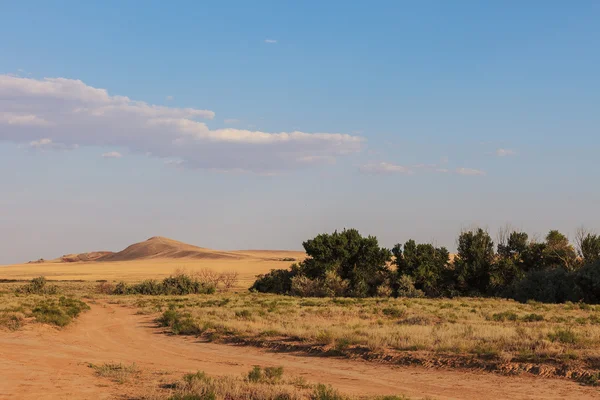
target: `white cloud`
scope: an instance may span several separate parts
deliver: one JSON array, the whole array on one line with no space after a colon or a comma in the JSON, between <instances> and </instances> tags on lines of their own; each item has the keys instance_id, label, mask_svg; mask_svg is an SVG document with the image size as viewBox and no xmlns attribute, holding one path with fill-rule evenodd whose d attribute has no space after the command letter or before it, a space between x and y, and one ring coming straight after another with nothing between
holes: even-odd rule
<instances>
[{"instance_id":1,"label":"white cloud","mask_svg":"<svg viewBox=\"0 0 600 400\"><path fill-rule=\"evenodd\" d=\"M265 39L265 41L263 42L270 44L276 44L277 42L277 40L271 39Z\"/></svg>"},{"instance_id":2,"label":"white cloud","mask_svg":"<svg viewBox=\"0 0 600 400\"><path fill-rule=\"evenodd\" d=\"M230 119L224 119L224 123L227 124L236 124L240 122L238 119L232 118L228 118Z\"/></svg>"},{"instance_id":3,"label":"white cloud","mask_svg":"<svg viewBox=\"0 0 600 400\"><path fill-rule=\"evenodd\" d=\"M0 125L9 125L32 126L41 126L50 125L50 123L44 119L36 115L32 114L25 113L5 112L0 111Z\"/></svg>"},{"instance_id":4,"label":"white cloud","mask_svg":"<svg viewBox=\"0 0 600 400\"><path fill-rule=\"evenodd\" d=\"M512 156L516 155L516 152L514 150L508 149L500 148L496 150L496 155L500 157Z\"/></svg>"},{"instance_id":5,"label":"white cloud","mask_svg":"<svg viewBox=\"0 0 600 400\"><path fill-rule=\"evenodd\" d=\"M365 173L388 174L404 174L408 175L420 172L432 172L444 174L448 174L452 172L448 169L434 164L419 164L408 166L399 165L386 162L380 162L376 163L370 163L363 165L359 168L360 171ZM485 175L485 172L480 170L468 168L457 168L454 172L460 175Z\"/></svg>"},{"instance_id":6,"label":"white cloud","mask_svg":"<svg viewBox=\"0 0 600 400\"><path fill-rule=\"evenodd\" d=\"M394 164L385 162L378 163L372 163L366 164L360 167L360 171L365 173L388 174L398 173L401 174L411 174L414 172L408 167Z\"/></svg>"},{"instance_id":7,"label":"white cloud","mask_svg":"<svg viewBox=\"0 0 600 400\"><path fill-rule=\"evenodd\" d=\"M476 176L482 176L487 174L484 171L476 169L468 168L458 168L455 172L461 175Z\"/></svg>"},{"instance_id":8,"label":"white cloud","mask_svg":"<svg viewBox=\"0 0 600 400\"><path fill-rule=\"evenodd\" d=\"M103 153L101 156L104 158L113 158L111 159L121 158L123 157L121 153L114 151L112 152Z\"/></svg>"},{"instance_id":9,"label":"white cloud","mask_svg":"<svg viewBox=\"0 0 600 400\"><path fill-rule=\"evenodd\" d=\"M28 147L39 150L73 150L78 148L78 144L73 144L67 145L63 143L55 143L52 139L48 138L42 138L42 139L30 141L28 144Z\"/></svg>"},{"instance_id":10,"label":"white cloud","mask_svg":"<svg viewBox=\"0 0 600 400\"><path fill-rule=\"evenodd\" d=\"M44 139L36 140L29 142L29 146L35 148L39 148L47 146L52 145L52 140L48 138L42 138Z\"/></svg>"},{"instance_id":11,"label":"white cloud","mask_svg":"<svg viewBox=\"0 0 600 400\"><path fill-rule=\"evenodd\" d=\"M170 95L168 96L166 96L166 100L169 101L170 101L174 100L174 96Z\"/></svg>"},{"instance_id":12,"label":"white cloud","mask_svg":"<svg viewBox=\"0 0 600 400\"><path fill-rule=\"evenodd\" d=\"M309 133L298 131L274 133L229 128L212 130L201 120L214 118L214 112L207 110L159 106L132 100L127 97L109 95L107 91L89 86L81 81L62 78L37 79L0 75L0 140L24 143L45 138L65 146L110 146L126 148L131 152L141 154L152 153L153 157L181 160L181 164L186 167L266 173L292 169L359 151L364 141L361 137L338 133Z\"/></svg>"}]
</instances>

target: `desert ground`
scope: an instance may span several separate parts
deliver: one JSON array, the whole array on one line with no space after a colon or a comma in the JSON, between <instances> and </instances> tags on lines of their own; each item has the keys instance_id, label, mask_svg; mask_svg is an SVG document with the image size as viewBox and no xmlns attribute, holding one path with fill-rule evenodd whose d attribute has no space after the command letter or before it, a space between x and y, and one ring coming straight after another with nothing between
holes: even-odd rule
<instances>
[{"instance_id":1,"label":"desert ground","mask_svg":"<svg viewBox=\"0 0 600 400\"><path fill-rule=\"evenodd\" d=\"M201 371L213 377L234 377L239 380L255 367L283 367L286 385L299 394L307 385L326 384L353 398L412 399L600 399L600 389L567 376L540 372L532 360L525 371L486 371L485 365L465 366L390 361L383 358L349 357L342 352L305 351L301 346L268 346L256 339L274 335L284 342L319 343L324 339L334 347L347 338L346 332L365 333L364 345L357 342L357 351L382 346L380 334L408 335L419 342L418 351L436 351L438 326L447 326L445 336L487 335L491 338L512 329L530 340L543 329L560 329L564 314L574 313L581 319L592 319L596 310L576 310L525 305L520 308L513 303L495 302L424 300L413 305L397 299L382 305L377 299L363 303L324 303L330 300L291 301L282 296L245 294L255 276L275 268L284 268L305 256L300 252L278 251L215 251L182 244L163 238L154 238L116 253L102 253L97 260L75 261L56 260L0 267L0 306L0 312L8 323L0 327L0 399L169 399L174 388L185 374ZM111 296L97 291L98 280L136 282L167 277L179 268L192 273L206 268L218 271L238 271L240 278L234 292L186 296ZM36 322L35 307L50 301L58 301L59 295L80 299L90 307L62 327ZM471 317L477 307L477 316L496 310L513 309L526 316L534 309L554 319L538 329L535 325L502 326L502 321ZM545 350L584 360L595 357L596 329L590 325L584 325L574 332L585 339L588 347L573 348L557 343ZM206 327L197 334L182 335L157 320L169 310L176 310ZM18 288L37 276L44 276L59 288L58 294L26 295ZM448 314L448 321L436 321L431 327L416 323L400 333L394 331L398 319L427 321ZM303 319L316 327L313 338L303 325ZM227 334L232 332L245 335L246 341ZM322 396L318 399L337 399L342 397ZM86 259L87 255L68 255Z\"/></svg>"}]
</instances>

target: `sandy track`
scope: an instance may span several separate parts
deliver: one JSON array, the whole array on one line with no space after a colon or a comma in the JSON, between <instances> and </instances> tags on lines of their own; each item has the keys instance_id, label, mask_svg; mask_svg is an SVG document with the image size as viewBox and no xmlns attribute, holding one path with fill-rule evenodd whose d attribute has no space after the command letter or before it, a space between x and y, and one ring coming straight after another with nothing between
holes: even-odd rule
<instances>
[{"instance_id":1,"label":"sandy track","mask_svg":"<svg viewBox=\"0 0 600 400\"><path fill-rule=\"evenodd\" d=\"M135 315L135 310L108 304L96 304L73 325L62 331L32 325L26 330L13 333L0 332L0 399L107 399L135 393L135 388L114 384L95 376L87 364L109 362L136 363L143 371L162 371L178 377L187 372L202 370L210 374L243 374L254 365L269 366L284 366L287 376L302 376L310 382L328 383L345 392L357 394L403 394L418 398L427 396L438 399L582 399L600 398L600 391L595 388L581 386L571 381L527 376L513 377L484 373L391 366L366 362L267 352L255 348L204 343L192 338L176 337L162 334L149 316Z\"/></svg>"}]
</instances>

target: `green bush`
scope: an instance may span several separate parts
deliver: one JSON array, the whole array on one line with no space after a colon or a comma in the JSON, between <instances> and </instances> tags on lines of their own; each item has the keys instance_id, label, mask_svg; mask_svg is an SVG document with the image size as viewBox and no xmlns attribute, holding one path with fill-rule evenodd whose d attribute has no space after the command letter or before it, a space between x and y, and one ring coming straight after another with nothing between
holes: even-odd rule
<instances>
[{"instance_id":1,"label":"green bush","mask_svg":"<svg viewBox=\"0 0 600 400\"><path fill-rule=\"evenodd\" d=\"M78 316L85 310L89 310L89 306L85 303L79 300L63 297L62 296L57 302L51 299L47 300L38 301L32 310L32 313L37 322L52 324L61 327L68 325L72 320Z\"/></svg>"},{"instance_id":2,"label":"green bush","mask_svg":"<svg viewBox=\"0 0 600 400\"><path fill-rule=\"evenodd\" d=\"M492 320L500 322L509 321L515 321L518 319L518 315L513 312L505 311L506 312L496 313L492 315Z\"/></svg>"},{"instance_id":3,"label":"green bush","mask_svg":"<svg viewBox=\"0 0 600 400\"><path fill-rule=\"evenodd\" d=\"M559 342L565 344L575 344L578 342L578 338L575 332L569 328L564 329L556 329L553 333L549 333L548 336L549 339L554 342Z\"/></svg>"},{"instance_id":4,"label":"green bush","mask_svg":"<svg viewBox=\"0 0 600 400\"><path fill-rule=\"evenodd\" d=\"M48 285L46 278L42 276L32 279L30 283L21 287L16 289L16 292L20 294L26 294L49 295L53 295L58 293L58 287L54 285Z\"/></svg>"},{"instance_id":5,"label":"green bush","mask_svg":"<svg viewBox=\"0 0 600 400\"><path fill-rule=\"evenodd\" d=\"M272 270L269 273L258 275L256 280L251 287L250 290L266 293L289 294L292 288L292 279L295 275L293 267L291 270L282 269Z\"/></svg>"},{"instance_id":6,"label":"green bush","mask_svg":"<svg viewBox=\"0 0 600 400\"><path fill-rule=\"evenodd\" d=\"M161 282L154 280L146 280L137 284L129 285L124 282L119 282L114 288L112 294L117 295L130 295L134 294L145 295L177 295L200 294L213 294L216 290L214 284L202 282L185 274L178 274L166 278Z\"/></svg>"},{"instance_id":7,"label":"green bush","mask_svg":"<svg viewBox=\"0 0 600 400\"><path fill-rule=\"evenodd\" d=\"M581 297L580 289L575 283L573 275L562 268L557 268L549 270L533 271L526 275L524 279L520 281L513 287L509 296L520 302L525 302L532 300L548 303L562 303L568 301L572 301L577 302Z\"/></svg>"},{"instance_id":8,"label":"green bush","mask_svg":"<svg viewBox=\"0 0 600 400\"><path fill-rule=\"evenodd\" d=\"M522 317L522 321L527 322L537 322L542 321L544 320L544 316L539 314L532 313Z\"/></svg>"},{"instance_id":9,"label":"green bush","mask_svg":"<svg viewBox=\"0 0 600 400\"><path fill-rule=\"evenodd\" d=\"M181 313L175 310L175 309L172 305L169 309L163 312L162 316L157 319L157 322L162 326L169 327L174 334L179 335L197 335L203 332L198 325L193 319L189 313Z\"/></svg>"}]
</instances>

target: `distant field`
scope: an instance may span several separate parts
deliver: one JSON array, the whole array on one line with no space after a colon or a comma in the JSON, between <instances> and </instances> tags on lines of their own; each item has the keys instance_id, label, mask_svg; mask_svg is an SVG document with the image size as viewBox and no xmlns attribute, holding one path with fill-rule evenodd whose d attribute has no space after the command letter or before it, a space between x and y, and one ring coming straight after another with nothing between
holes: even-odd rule
<instances>
[{"instance_id":1,"label":"distant field","mask_svg":"<svg viewBox=\"0 0 600 400\"><path fill-rule=\"evenodd\" d=\"M238 287L248 288L252 283L256 275L267 272L272 269L289 267L292 261L277 261L263 258L264 252L243 251L243 253L253 257L234 259L157 259L105 262L48 263L34 264L20 264L0 267L0 279L30 279L42 275L51 280L85 280L92 281L104 279L111 281L124 281L129 282L163 278L172 274L175 269L183 268L191 272L206 268L219 272L230 271L236 271L240 274ZM268 258L275 259L293 258L301 259L305 256L303 252L268 252Z\"/></svg>"},{"instance_id":2,"label":"distant field","mask_svg":"<svg viewBox=\"0 0 600 400\"><path fill-rule=\"evenodd\" d=\"M31 279L40 275L52 280L81 280L90 281L101 280L129 282L165 278L178 269L186 269L191 273L206 268L219 272L236 271L239 275L238 288L247 288L252 284L256 275L268 272L272 269L286 268L295 261L300 261L306 257L305 252L274 250L251 250L225 251L209 249L195 246L164 237L157 236L132 245L119 252L96 252L77 254L69 254L54 260L5 266L0 266L0 279Z\"/></svg>"}]
</instances>

